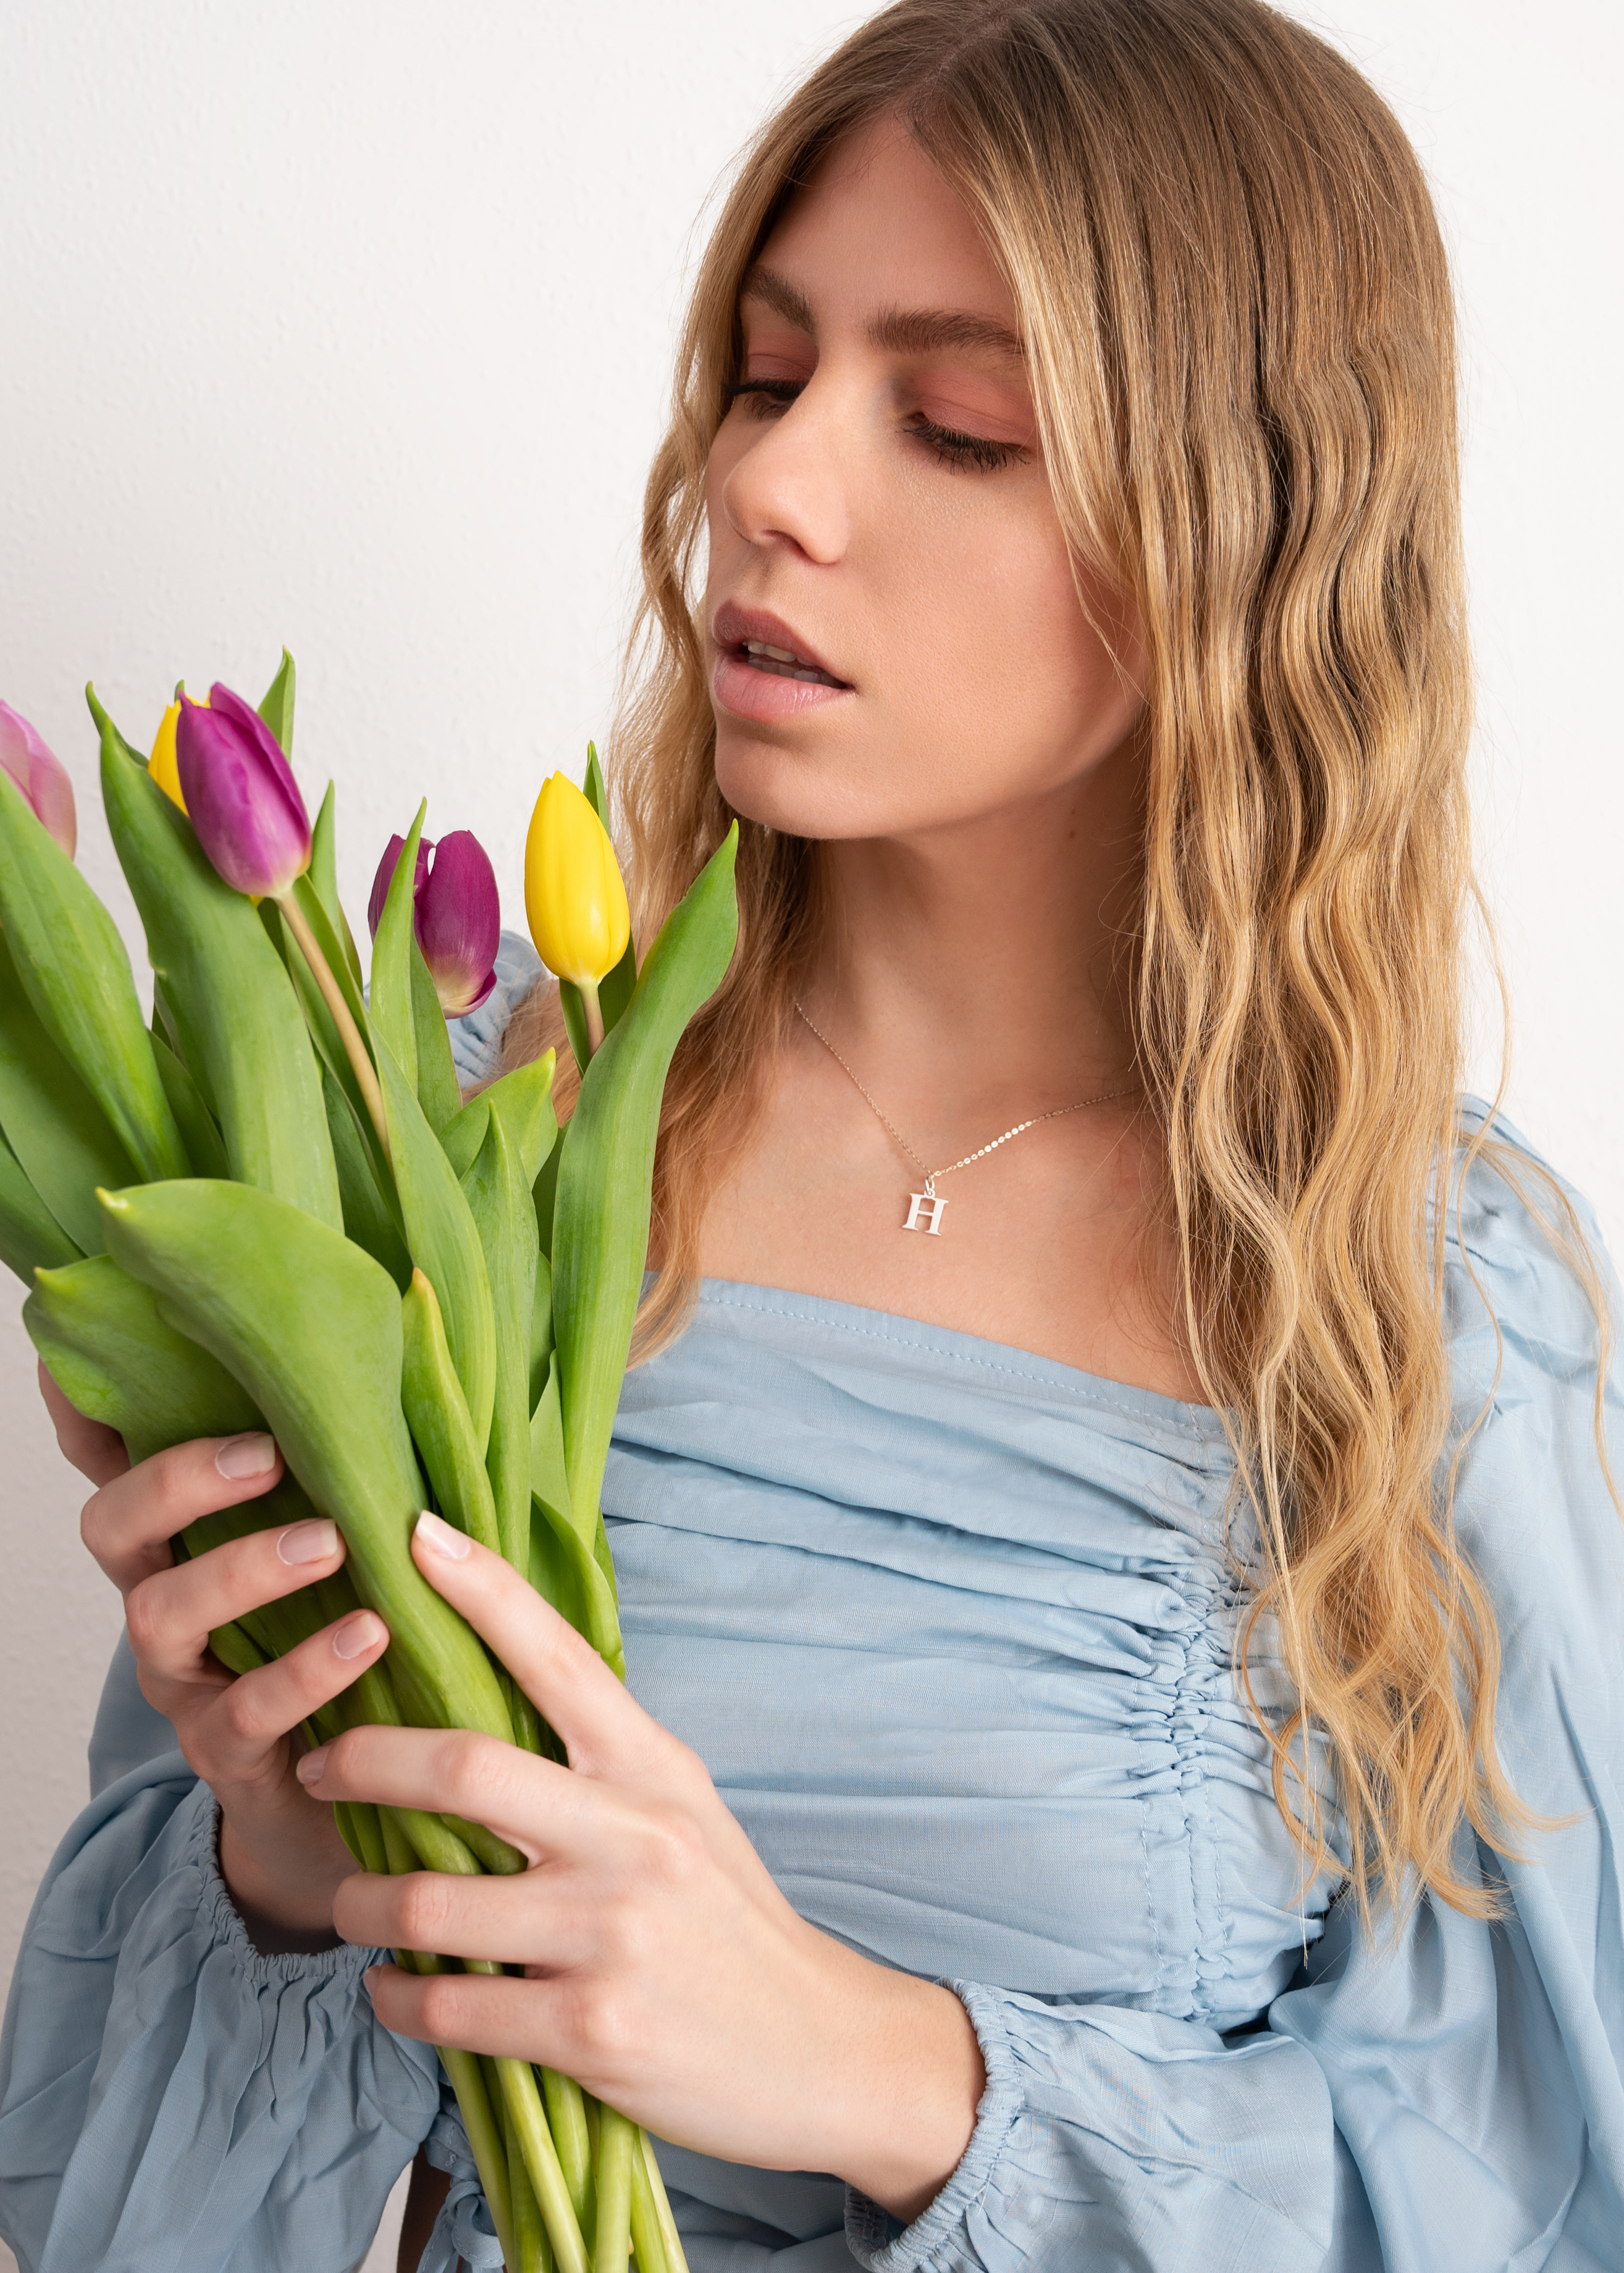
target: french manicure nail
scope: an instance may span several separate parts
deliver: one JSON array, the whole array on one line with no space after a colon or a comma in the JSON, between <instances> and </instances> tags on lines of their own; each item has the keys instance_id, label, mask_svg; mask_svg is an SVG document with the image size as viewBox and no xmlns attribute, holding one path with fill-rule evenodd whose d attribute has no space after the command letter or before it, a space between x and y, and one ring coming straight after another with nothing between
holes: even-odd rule
<instances>
[{"instance_id":1,"label":"french manicure nail","mask_svg":"<svg viewBox=\"0 0 1624 2273\"><path fill-rule=\"evenodd\" d=\"M344 1619L333 1632L333 1646L336 1655L342 1660L353 1660L387 1638L387 1630L381 1619L369 1610L363 1609Z\"/></svg>"},{"instance_id":2,"label":"french manicure nail","mask_svg":"<svg viewBox=\"0 0 1624 2273\"><path fill-rule=\"evenodd\" d=\"M297 1524L282 1533L276 1542L279 1559L289 1565L298 1565L330 1557L336 1549L338 1539L336 1526L329 1519L312 1519Z\"/></svg>"},{"instance_id":3,"label":"french manicure nail","mask_svg":"<svg viewBox=\"0 0 1624 2273\"><path fill-rule=\"evenodd\" d=\"M275 1466L276 1448L274 1438L265 1432L248 1432L229 1439L219 1447L215 1455L215 1466L220 1474L230 1481L242 1481L264 1474Z\"/></svg>"},{"instance_id":4,"label":"french manicure nail","mask_svg":"<svg viewBox=\"0 0 1624 2273\"><path fill-rule=\"evenodd\" d=\"M296 1772L301 1783L308 1787L320 1781L330 1746L323 1745L302 1756L297 1764Z\"/></svg>"},{"instance_id":5,"label":"french manicure nail","mask_svg":"<svg viewBox=\"0 0 1624 2273\"><path fill-rule=\"evenodd\" d=\"M425 1511L418 1518L415 1527L416 1536L432 1552L448 1560L460 1561L469 1557L471 1543L469 1538L431 1512Z\"/></svg>"}]
</instances>

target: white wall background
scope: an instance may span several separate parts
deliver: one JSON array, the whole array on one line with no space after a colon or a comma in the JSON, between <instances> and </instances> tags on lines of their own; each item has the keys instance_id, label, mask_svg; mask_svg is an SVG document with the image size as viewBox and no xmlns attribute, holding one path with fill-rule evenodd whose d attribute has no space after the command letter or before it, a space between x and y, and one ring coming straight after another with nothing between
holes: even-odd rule
<instances>
[{"instance_id":1,"label":"white wall background","mask_svg":"<svg viewBox=\"0 0 1624 2273\"><path fill-rule=\"evenodd\" d=\"M866 12L837 0L441 0L4 1L0 26L0 694L31 717L76 775L86 868L140 945L96 805L94 739L79 691L89 675L133 739L148 737L176 677L259 691L287 641L301 670L297 754L307 786L338 779L345 896L358 915L383 839L428 794L431 833L470 825L496 858L508 921L522 924L519 851L535 786L605 726L633 578L641 487L665 404L671 345L699 209L774 94ZM1590 0L1339 0L1297 11L1340 42L1391 99L1430 169L1455 262L1465 347L1468 535L1481 684L1478 842L1515 999L1512 1115L1600 1205L1615 1251L1624 1251L1624 1061L1617 1004L1624 946L1624 738L1618 724L1620 304L1617 269L1619 15ZM58 1459L36 1397L15 1290L0 1289L0 1974L8 1969L34 1883L83 1796L82 1744L118 1618L76 1539L80 1484Z\"/></svg>"}]
</instances>

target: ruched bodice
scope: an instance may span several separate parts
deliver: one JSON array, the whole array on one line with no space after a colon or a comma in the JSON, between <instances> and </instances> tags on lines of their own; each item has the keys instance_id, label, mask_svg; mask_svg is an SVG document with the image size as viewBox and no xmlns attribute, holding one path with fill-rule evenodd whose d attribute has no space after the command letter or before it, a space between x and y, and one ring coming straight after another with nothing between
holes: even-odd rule
<instances>
[{"instance_id":1,"label":"ruched bodice","mask_svg":"<svg viewBox=\"0 0 1624 2273\"><path fill-rule=\"evenodd\" d=\"M1620 2264L1624 2223L1624 1534L1595 1448L1596 1319L1574 1274L1496 1166L1479 1161L1452 1210L1447 1290L1460 1457L1455 1529L1494 1606L1502 1646L1497 1739L1515 1785L1547 1819L1504 1855L1460 1828L1456 1865L1499 1900L1493 1922L1421 1899L1369 1933L1325 1877L1304 1886L1297 1844L1273 1800L1268 1748L1230 1669L1251 1560L1222 1416L946 1331L788 1293L711 1283L683 1338L627 1382L605 1487L634 1692L700 1754L787 1896L808 1920L882 1961L952 1983L975 2026L989 2079L969 2149L936 2201L906 2230L830 2176L759 2171L662 2149L694 2273L1023 2273L1132 2266L1147 2273L1592 2273ZM399 2168L419 2138L455 2180L426 2273L496 2262L470 2160L425 2049L387 2037L359 1985L370 1952L267 1961L250 1948L214 1866L214 1806L135 1688L126 1651L110 1678L93 1751L109 1785L66 1836L29 1922L0 2049L0 2225L28 2272L349 2273ZM1247 1669L1266 1710L1289 1705L1266 1626ZM1605 1390L1617 1466L1621 1398L1616 1374Z\"/></svg>"},{"instance_id":2,"label":"ruched bodice","mask_svg":"<svg viewBox=\"0 0 1624 2273\"><path fill-rule=\"evenodd\" d=\"M775 1877L803 1915L871 1955L929 1977L970 1973L1047 1997L1110 2001L1231 2029L1261 2013L1298 1964L1332 1893L1323 1878L1304 1888L1300 1850L1272 1798L1268 1746L1230 1670L1243 1591L1229 1541L1233 1463L1220 1415L951 1332L803 1295L709 1281L681 1341L628 1379L603 1500L621 1589L629 1679L641 1701L698 1751ZM1266 1699L1281 1692L1277 1667L1254 1648L1252 1684Z\"/></svg>"}]
</instances>

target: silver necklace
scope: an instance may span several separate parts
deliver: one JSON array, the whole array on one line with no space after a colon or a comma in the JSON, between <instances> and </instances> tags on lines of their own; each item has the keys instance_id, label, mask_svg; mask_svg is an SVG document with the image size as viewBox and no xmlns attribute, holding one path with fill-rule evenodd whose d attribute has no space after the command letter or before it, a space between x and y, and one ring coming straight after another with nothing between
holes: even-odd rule
<instances>
[{"instance_id":1,"label":"silver necklace","mask_svg":"<svg viewBox=\"0 0 1624 2273\"><path fill-rule=\"evenodd\" d=\"M843 1069L891 1137L924 1176L924 1190L910 1194L910 1207L902 1228L939 1234L946 1200L935 1190L938 1181L970 1165L1038 1124L1135 1093L1139 1084L1135 1084L1036 1115L1019 1123L981 1147L946 1167L930 1169L900 1131L897 1129L840 1053L812 1021L798 1001L792 997L793 1009L810 1031Z\"/></svg>"}]
</instances>

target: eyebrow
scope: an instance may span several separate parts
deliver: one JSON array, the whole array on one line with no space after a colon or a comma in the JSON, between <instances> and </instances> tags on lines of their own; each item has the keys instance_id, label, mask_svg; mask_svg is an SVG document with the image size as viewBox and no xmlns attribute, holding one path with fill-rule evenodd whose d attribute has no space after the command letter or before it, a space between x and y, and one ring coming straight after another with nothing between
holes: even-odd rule
<instances>
[{"instance_id":1,"label":"eyebrow","mask_svg":"<svg viewBox=\"0 0 1624 2273\"><path fill-rule=\"evenodd\" d=\"M959 310L883 310L864 327L871 344L895 353L914 354L960 350L990 351L1009 358L1024 359L1024 347L1019 335L993 319ZM758 264L746 274L740 297L760 301L810 337L816 337L812 309L805 295L782 274Z\"/></svg>"}]
</instances>

